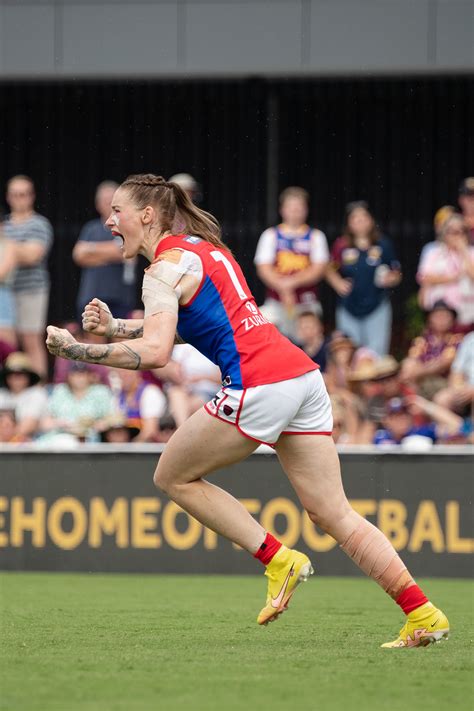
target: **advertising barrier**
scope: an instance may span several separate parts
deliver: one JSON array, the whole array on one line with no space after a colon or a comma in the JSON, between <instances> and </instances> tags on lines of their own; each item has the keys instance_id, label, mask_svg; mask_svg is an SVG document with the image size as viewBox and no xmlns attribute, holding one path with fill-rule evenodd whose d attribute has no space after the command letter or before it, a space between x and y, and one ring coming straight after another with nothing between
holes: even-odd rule
<instances>
[{"instance_id":1,"label":"advertising barrier","mask_svg":"<svg viewBox=\"0 0 474 711\"><path fill-rule=\"evenodd\" d=\"M256 562L243 551L204 527L154 488L152 479L158 455L155 448L117 451L98 446L72 452L0 451L0 567L4 570L35 570L170 573L255 573L261 571ZM425 454L405 454L367 450L363 453L342 453L341 458L344 484L352 506L384 531L415 576L468 577L472 574L473 533L472 528L472 458L465 453ZM223 486L239 499L264 528L276 535L287 545L296 547L310 555L320 575L356 575L358 571L332 538L316 529L301 507L274 454L256 453L243 463L213 475L210 480Z\"/></svg>"}]
</instances>

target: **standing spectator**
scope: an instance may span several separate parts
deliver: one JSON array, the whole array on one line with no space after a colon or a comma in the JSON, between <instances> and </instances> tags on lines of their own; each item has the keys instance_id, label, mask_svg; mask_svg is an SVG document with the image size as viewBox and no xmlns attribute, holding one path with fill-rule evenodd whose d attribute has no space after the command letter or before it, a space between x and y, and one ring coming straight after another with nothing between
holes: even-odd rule
<instances>
[{"instance_id":1,"label":"standing spectator","mask_svg":"<svg viewBox=\"0 0 474 711\"><path fill-rule=\"evenodd\" d=\"M368 205L365 201L356 201L348 204L346 208L346 221L343 235L337 239L332 248L332 261L327 271L326 279L339 296L336 312L336 327L347 334L358 346L366 346L380 355L387 355L390 346L392 315L389 291L400 283L401 279L400 265L395 256L391 241L380 233Z\"/></svg>"},{"instance_id":2,"label":"standing spectator","mask_svg":"<svg viewBox=\"0 0 474 711\"><path fill-rule=\"evenodd\" d=\"M434 304L427 315L427 327L422 335L414 339L409 349L408 356L403 362L400 376L401 380L419 390L424 397L432 399L436 393L447 385L447 377L458 348L462 339L462 334L454 332L456 313L446 302L440 300Z\"/></svg>"},{"instance_id":3,"label":"standing spectator","mask_svg":"<svg viewBox=\"0 0 474 711\"><path fill-rule=\"evenodd\" d=\"M282 223L264 231L259 240L254 260L258 275L267 288L266 299L262 307L262 313L280 329L287 336L294 337L295 333L296 304L314 304L318 301L317 284L324 275L329 258L326 236L322 231L309 227L306 222L309 208L309 194L301 187L288 187L281 194L279 200Z\"/></svg>"},{"instance_id":4,"label":"standing spectator","mask_svg":"<svg viewBox=\"0 0 474 711\"><path fill-rule=\"evenodd\" d=\"M199 184L191 174L187 173L178 173L169 178L169 182L173 182L178 184L188 195L193 202L197 204L201 201L201 188Z\"/></svg>"},{"instance_id":5,"label":"standing spectator","mask_svg":"<svg viewBox=\"0 0 474 711\"><path fill-rule=\"evenodd\" d=\"M14 296L12 288L14 279L14 274L17 262L15 243L6 236L3 227L3 214L0 213L0 342L11 347L14 351L16 346L15 320L15 309Z\"/></svg>"},{"instance_id":6,"label":"standing spectator","mask_svg":"<svg viewBox=\"0 0 474 711\"><path fill-rule=\"evenodd\" d=\"M325 372L326 370L328 355L328 339L325 338L324 331L324 327L320 317L315 311L304 308L297 316L296 327L296 344L305 351L310 358L320 366L321 372Z\"/></svg>"},{"instance_id":7,"label":"standing spectator","mask_svg":"<svg viewBox=\"0 0 474 711\"><path fill-rule=\"evenodd\" d=\"M135 260L123 260L121 245L123 240L113 237L109 228L104 225L110 215L112 199L118 185L111 181L104 181L98 185L95 198L95 206L100 217L86 223L82 229L73 251L73 258L76 264L82 268L80 285L77 300L78 321L80 321L85 305L95 297L107 303L115 317L126 318L135 305Z\"/></svg>"},{"instance_id":8,"label":"standing spectator","mask_svg":"<svg viewBox=\"0 0 474 711\"><path fill-rule=\"evenodd\" d=\"M41 418L45 412L47 401L47 396L43 386L39 385L40 377L33 366L29 356L20 352L14 352L7 357L0 379L0 410L13 410L16 423L14 436L17 441L24 441L32 438L39 429Z\"/></svg>"},{"instance_id":9,"label":"standing spectator","mask_svg":"<svg viewBox=\"0 0 474 711\"><path fill-rule=\"evenodd\" d=\"M433 221L433 225L435 236L435 240L428 242L423 246L420 257L418 267L419 272L423 263L424 264L426 258L433 248L439 246L442 238L442 230L447 220L454 214L456 214L456 209L450 205L444 205L436 211Z\"/></svg>"},{"instance_id":10,"label":"standing spectator","mask_svg":"<svg viewBox=\"0 0 474 711\"><path fill-rule=\"evenodd\" d=\"M467 177L462 182L459 188L459 195L458 200L468 232L469 241L470 245L474 246L474 177Z\"/></svg>"},{"instance_id":11,"label":"standing spectator","mask_svg":"<svg viewBox=\"0 0 474 711\"><path fill-rule=\"evenodd\" d=\"M15 302L16 331L19 336L23 350L28 354L41 377L45 377L47 372L47 355L44 342L44 336L48 307L50 282L47 264L47 257L53 241L53 233L50 221L34 211L35 193L33 181L28 176L18 175L8 180L6 199L11 211L5 221L5 231L8 237L16 243L17 268L13 283Z\"/></svg>"},{"instance_id":12,"label":"standing spectator","mask_svg":"<svg viewBox=\"0 0 474 711\"><path fill-rule=\"evenodd\" d=\"M441 243L430 251L426 258L420 266L417 278L422 288L421 305L429 311L435 302L442 300L457 312L457 318L459 325L467 328L474 322L474 246L469 246L468 230L461 215L456 214L448 218L443 226L441 234Z\"/></svg>"}]
</instances>

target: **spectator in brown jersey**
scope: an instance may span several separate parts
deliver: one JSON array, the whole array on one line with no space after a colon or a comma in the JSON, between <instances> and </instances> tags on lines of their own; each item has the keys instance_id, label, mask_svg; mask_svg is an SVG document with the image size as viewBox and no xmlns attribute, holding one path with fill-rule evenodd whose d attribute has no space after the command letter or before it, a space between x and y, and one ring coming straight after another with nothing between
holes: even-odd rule
<instances>
[{"instance_id":1,"label":"spectator in brown jersey","mask_svg":"<svg viewBox=\"0 0 474 711\"><path fill-rule=\"evenodd\" d=\"M313 305L318 302L317 284L323 278L329 258L329 253L326 237L321 230L310 227L307 223L309 207L309 195L302 187L288 187L280 195L280 214L283 222L264 231L259 240L254 260L258 275L267 288L266 298L261 312L287 336L294 338L295 334L296 304Z\"/></svg>"}]
</instances>

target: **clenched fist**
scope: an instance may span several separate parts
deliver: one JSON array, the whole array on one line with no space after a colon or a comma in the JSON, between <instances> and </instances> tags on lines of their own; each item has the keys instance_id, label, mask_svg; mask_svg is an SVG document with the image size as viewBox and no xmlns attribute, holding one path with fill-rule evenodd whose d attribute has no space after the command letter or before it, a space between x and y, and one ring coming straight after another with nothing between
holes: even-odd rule
<instances>
[{"instance_id":1,"label":"clenched fist","mask_svg":"<svg viewBox=\"0 0 474 711\"><path fill-rule=\"evenodd\" d=\"M82 322L83 330L100 336L113 337L116 333L117 325L117 321L113 316L107 304L95 297L86 305L82 317Z\"/></svg>"},{"instance_id":2,"label":"clenched fist","mask_svg":"<svg viewBox=\"0 0 474 711\"><path fill-rule=\"evenodd\" d=\"M47 334L46 345L49 352L56 356L73 359L77 356L76 349L79 345L73 335L69 331L51 325L47 327Z\"/></svg>"}]
</instances>

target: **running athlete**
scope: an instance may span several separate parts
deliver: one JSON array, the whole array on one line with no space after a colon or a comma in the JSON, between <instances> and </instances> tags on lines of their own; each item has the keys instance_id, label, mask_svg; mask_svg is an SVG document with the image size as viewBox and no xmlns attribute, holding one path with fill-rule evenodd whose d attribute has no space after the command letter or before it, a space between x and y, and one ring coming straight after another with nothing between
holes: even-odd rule
<instances>
[{"instance_id":1,"label":"running athlete","mask_svg":"<svg viewBox=\"0 0 474 711\"><path fill-rule=\"evenodd\" d=\"M142 253L151 264L145 271L142 296L145 309L144 320L115 319L105 304L94 298L85 308L83 316L84 328L90 332L129 340L110 344L80 344L68 331L48 326L47 346L50 352L61 357L129 369L154 369L168 363L177 333L220 367L224 383L214 399L188 419L173 435L160 458L154 476L155 485L202 524L246 549L265 566L268 583L267 601L257 617L258 624L268 624L286 610L297 585L314 571L306 554L288 548L263 529L236 498L203 478L206 474L245 459L262 442L273 446L284 470L311 520L334 538L353 561L394 599L408 617L396 640L381 646L406 648L425 645L449 636L448 618L425 597L385 535L351 508L343 490L338 457L333 440L331 406L318 366L267 322L260 312L236 261L221 239L219 225L211 215L195 207L180 186L153 175L134 175L126 179L115 193L107 226L122 240L125 259Z\"/></svg>"}]
</instances>

